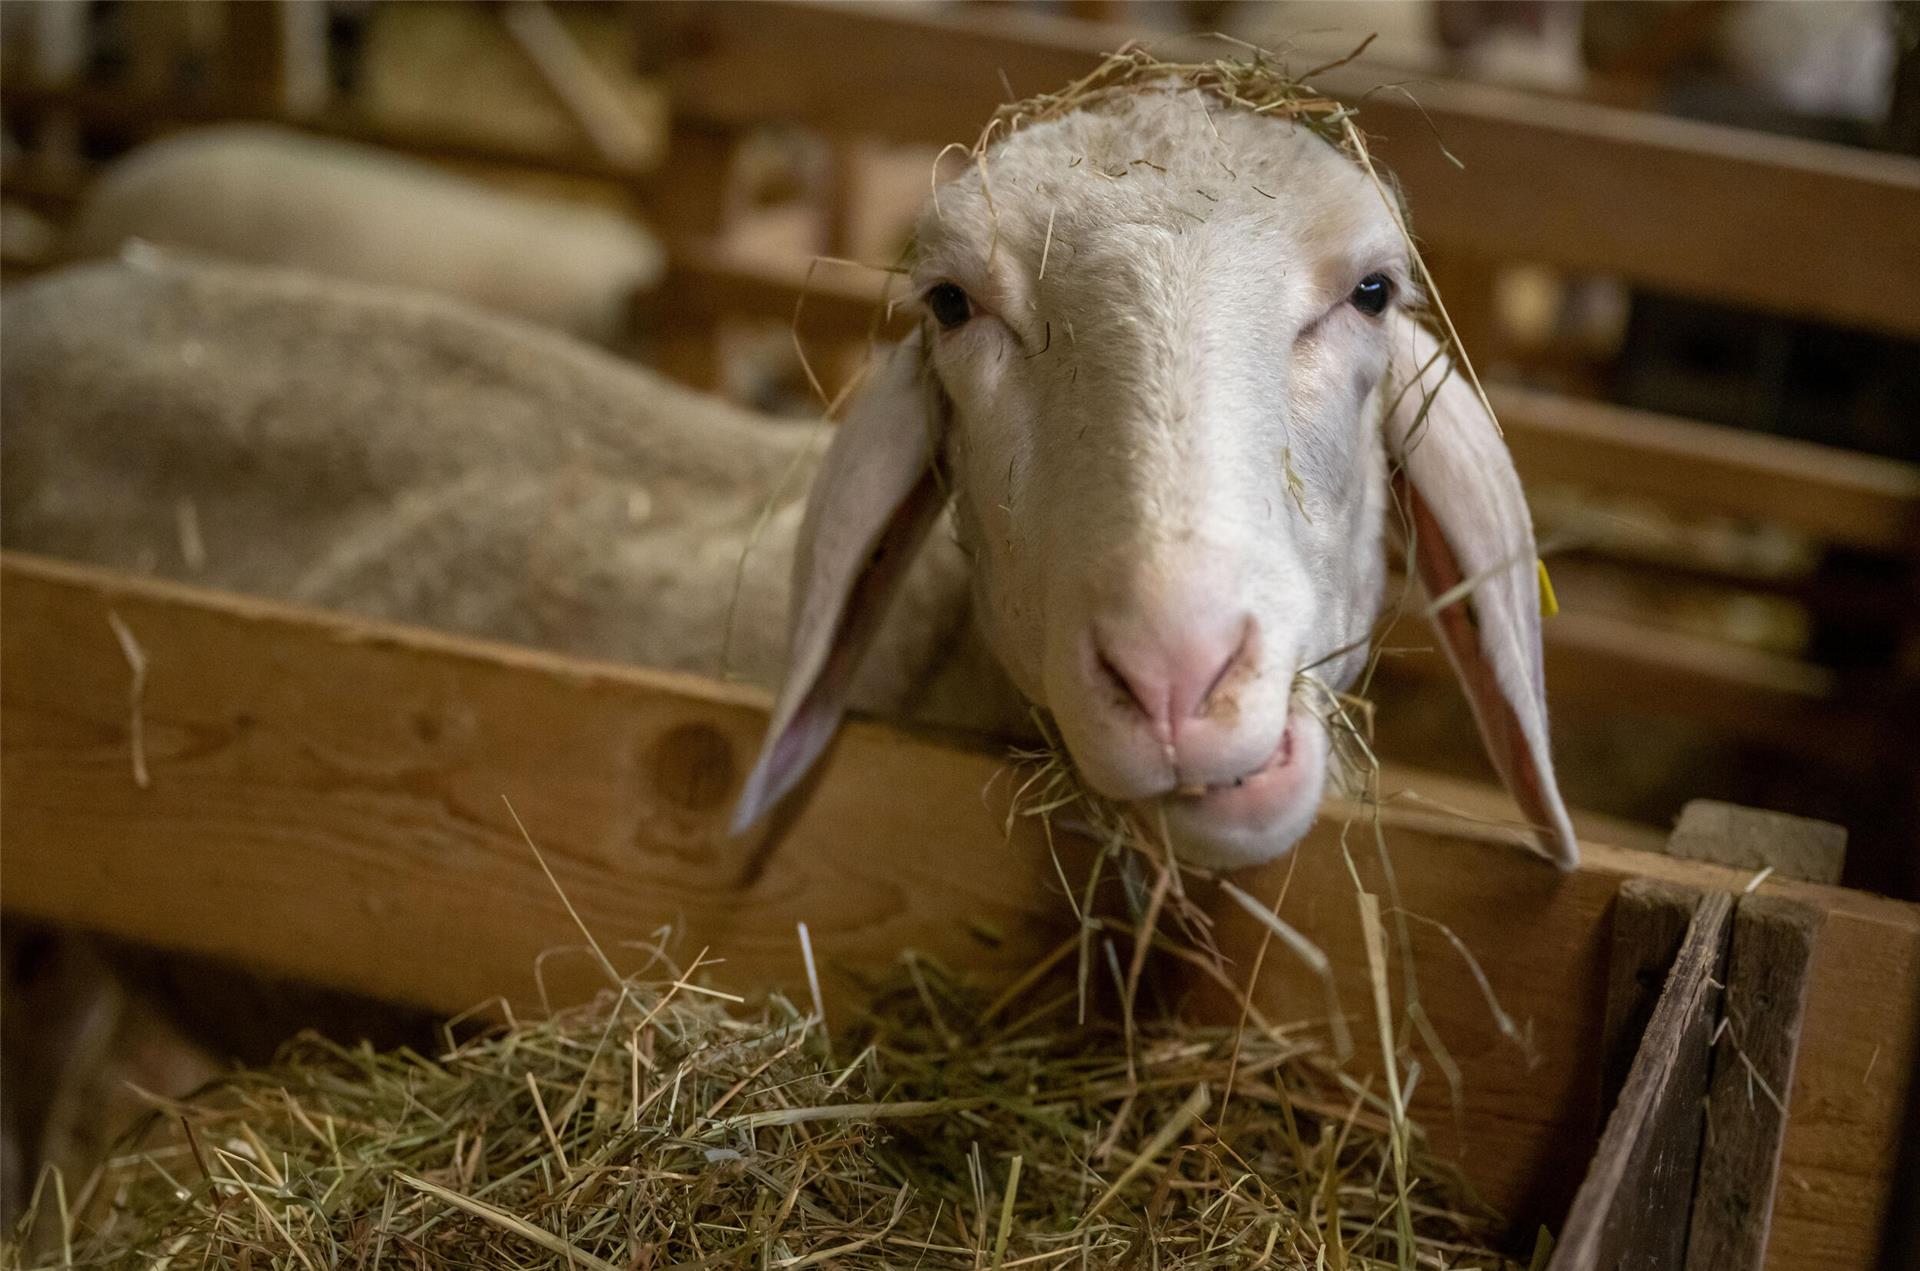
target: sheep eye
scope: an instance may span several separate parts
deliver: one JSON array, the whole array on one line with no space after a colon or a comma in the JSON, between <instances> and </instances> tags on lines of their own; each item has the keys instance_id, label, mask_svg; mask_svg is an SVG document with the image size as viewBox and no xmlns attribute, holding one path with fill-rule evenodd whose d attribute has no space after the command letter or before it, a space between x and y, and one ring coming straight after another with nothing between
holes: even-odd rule
<instances>
[{"instance_id":1,"label":"sheep eye","mask_svg":"<svg viewBox=\"0 0 1920 1271\"><path fill-rule=\"evenodd\" d=\"M1392 283L1384 274L1375 273L1365 277L1356 286L1350 296L1351 303L1361 312L1371 317L1378 317L1383 313L1392 295Z\"/></svg>"},{"instance_id":2,"label":"sheep eye","mask_svg":"<svg viewBox=\"0 0 1920 1271\"><path fill-rule=\"evenodd\" d=\"M972 305L967 293L957 285L943 282L934 286L926 293L925 302L929 311L943 329L954 329L968 321L972 315Z\"/></svg>"}]
</instances>

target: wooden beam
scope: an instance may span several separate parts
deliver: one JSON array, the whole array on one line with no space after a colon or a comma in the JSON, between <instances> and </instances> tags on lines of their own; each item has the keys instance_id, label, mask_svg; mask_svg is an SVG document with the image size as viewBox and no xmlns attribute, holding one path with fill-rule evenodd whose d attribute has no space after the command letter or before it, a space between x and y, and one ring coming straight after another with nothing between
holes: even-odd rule
<instances>
[{"instance_id":1,"label":"wooden beam","mask_svg":"<svg viewBox=\"0 0 1920 1271\"><path fill-rule=\"evenodd\" d=\"M307 116L281 116L263 106L255 114L241 114L229 103L196 101L172 96L154 98L96 85L64 87L10 81L0 85L0 111L15 117L53 116L69 113L91 126L135 143L188 127L245 118L270 117L290 127L394 149L431 158L519 167L606 182L630 191L636 173L614 165L589 152L562 153L476 138L428 128L371 122L342 107Z\"/></svg>"},{"instance_id":2,"label":"wooden beam","mask_svg":"<svg viewBox=\"0 0 1920 1271\"><path fill-rule=\"evenodd\" d=\"M1496 383L1488 389L1516 463L1527 481L1560 481L1651 499L1694 512L1749 517L1805 531L1823 541L1896 554L1920 552L1920 466L1811 443ZM734 315L789 320L804 288L807 329L853 337L864 335L873 322L882 289L873 274L841 267L821 267L808 276L805 262L784 263L748 257L695 238L674 241L667 288L673 308L708 317Z\"/></svg>"},{"instance_id":3,"label":"wooden beam","mask_svg":"<svg viewBox=\"0 0 1920 1271\"><path fill-rule=\"evenodd\" d=\"M1805 531L1827 542L1903 554L1920 550L1920 466L1796 440L1507 385L1489 385L1489 393L1517 465L1528 481L1559 481L1643 496L1698 513L1717 513L1780 524Z\"/></svg>"},{"instance_id":4,"label":"wooden beam","mask_svg":"<svg viewBox=\"0 0 1920 1271\"><path fill-rule=\"evenodd\" d=\"M1883 298L1920 290L1920 242L1904 227L1920 223L1920 161L1463 82L1424 82L1408 97L1378 88L1403 77L1355 64L1316 77L1319 88L1364 105L1364 125L1405 186L1423 239L1487 258L1522 260L1620 276L1651 287L1901 334L1920 333L1920 313ZM998 10L876 4L760 3L678 7L697 53L669 67L678 111L735 126L772 120L934 144L972 142L1006 95L1053 91L1086 72L1133 33L1119 28ZM1151 40L1165 57L1214 58L1226 51L1217 40ZM1818 232L1808 233L1808 209L1818 209Z\"/></svg>"},{"instance_id":5,"label":"wooden beam","mask_svg":"<svg viewBox=\"0 0 1920 1271\"><path fill-rule=\"evenodd\" d=\"M498 11L503 24L552 95L608 165L621 172L645 171L656 150L645 126L634 117L623 98L543 0L512 0Z\"/></svg>"},{"instance_id":6,"label":"wooden beam","mask_svg":"<svg viewBox=\"0 0 1920 1271\"><path fill-rule=\"evenodd\" d=\"M645 299L644 310L659 328L739 317L794 324L804 337L835 341L861 340L871 334L898 337L911 327L904 308L889 313L887 302L905 297L904 281L881 269L825 259L816 262L771 260L707 241L682 240L672 246L667 275L658 291Z\"/></svg>"},{"instance_id":7,"label":"wooden beam","mask_svg":"<svg viewBox=\"0 0 1920 1271\"><path fill-rule=\"evenodd\" d=\"M1866 710L1838 699L1834 672L1799 660L1686 633L1658 630L1623 618L1565 609L1542 627L1546 674L1556 702L1594 713L1626 713L1711 721L1717 731L1792 750L1854 744L1869 716ZM1412 602L1382 638L1383 645L1405 651L1382 662L1380 676L1386 683L1451 675L1416 604Z\"/></svg>"},{"instance_id":8,"label":"wooden beam","mask_svg":"<svg viewBox=\"0 0 1920 1271\"><path fill-rule=\"evenodd\" d=\"M689 946L724 954L723 984L804 988L794 923L806 919L830 972L878 967L907 944L985 976L1017 974L1072 929L1046 848L1023 822L1004 835L1004 761L858 721L845 729L812 796L781 839L728 840L720 826L764 721L763 697L710 683L368 622L26 557L0 564L0 791L7 910L236 961L325 985L452 1010L496 994L532 1001L534 959L580 940L500 802L509 796L588 924L628 968L642 956L621 946L671 921ZM1290 884L1280 913L1326 952L1350 1008L1371 992L1353 893L1355 877L1405 919L1423 1003L1463 1076L1457 1112L1430 1056L1415 1109L1491 1201L1515 1215L1557 1221L1600 1122L1594 1067L1603 1028L1607 912L1624 880L1644 875L1729 891L1751 875L1588 841L1581 870L1564 876L1515 850L1516 831L1399 801L1374 814L1332 805L1292 859L1238 876L1263 901ZM1831 888L1769 881L1766 888L1823 912L1786 1135L1770 1266L1865 1267L1886 1202L1901 1099L1920 1035L1920 908ZM1307 1019L1322 1009L1323 986L1273 954L1255 994L1274 1019ZM139 706L149 784L133 780L131 674L107 614L116 613L145 655ZM1215 909L1215 936L1234 967L1249 967L1264 928L1235 908ZM597 987L588 958L548 958L545 983L556 1001ZM1233 998L1195 983L1186 1004L1200 1018L1237 1019ZM1476 958L1514 1027L1503 1033L1461 948Z\"/></svg>"},{"instance_id":9,"label":"wooden beam","mask_svg":"<svg viewBox=\"0 0 1920 1271\"><path fill-rule=\"evenodd\" d=\"M1547 1271L1607 1271L1628 1266L1646 1271L1681 1271L1687 1255L1688 1229L1721 992L1733 904L1727 894L1661 896L1656 887L1635 881L1621 888L1620 907L1672 908L1682 900L1693 907L1691 921L1564 1228Z\"/></svg>"},{"instance_id":10,"label":"wooden beam","mask_svg":"<svg viewBox=\"0 0 1920 1271\"><path fill-rule=\"evenodd\" d=\"M1025 832L1008 841L982 790L1004 790L999 757L959 754L872 724L853 724L838 741L833 773L786 835L729 839L724 824L765 722L761 697L687 677L602 665L8 556L0 628L0 796L6 828L4 901L8 910L231 960L318 984L453 1012L498 994L524 1005L537 1000L533 969L546 951L582 943L502 801L509 798L589 926L609 948L666 926L725 955L731 983L804 988L794 923L805 919L829 967L872 970L907 946L989 974L1031 965L1072 919L1053 895L1048 853ZM136 783L130 751L130 670L107 617L115 613L143 652L147 668L138 706L149 784ZM562 956L545 963L546 990L563 1001L595 988L590 961Z\"/></svg>"},{"instance_id":11,"label":"wooden beam","mask_svg":"<svg viewBox=\"0 0 1920 1271\"><path fill-rule=\"evenodd\" d=\"M1839 884L1843 873L1848 834L1844 827L1815 819L1750 808L1709 799L1688 800L1666 848L1671 854L1752 871L1769 869L1780 875L1805 881Z\"/></svg>"}]
</instances>

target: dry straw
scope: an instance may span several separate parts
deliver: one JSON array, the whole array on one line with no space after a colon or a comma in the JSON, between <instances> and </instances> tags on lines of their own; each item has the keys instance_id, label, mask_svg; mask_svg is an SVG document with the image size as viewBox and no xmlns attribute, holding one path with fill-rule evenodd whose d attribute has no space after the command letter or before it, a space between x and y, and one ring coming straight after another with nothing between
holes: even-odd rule
<instances>
[{"instance_id":1,"label":"dry straw","mask_svg":"<svg viewBox=\"0 0 1920 1271\"><path fill-rule=\"evenodd\" d=\"M877 991L872 1008L828 1048L815 1016L775 997L750 1014L697 989L696 972L625 983L593 1005L502 1027L434 1058L301 1039L270 1069L244 1073L163 1112L86 1189L99 1214L37 1266L286 1267L799 1268L1508 1266L1482 1248L1485 1224L1420 1148L1396 1134L1390 1099L1344 1076L1305 1029L1199 1029L1165 1024L1074 1024L1073 994L1035 981L1020 998L989 1002L922 958ZM5 1265L34 1265L16 1242Z\"/></svg>"}]
</instances>

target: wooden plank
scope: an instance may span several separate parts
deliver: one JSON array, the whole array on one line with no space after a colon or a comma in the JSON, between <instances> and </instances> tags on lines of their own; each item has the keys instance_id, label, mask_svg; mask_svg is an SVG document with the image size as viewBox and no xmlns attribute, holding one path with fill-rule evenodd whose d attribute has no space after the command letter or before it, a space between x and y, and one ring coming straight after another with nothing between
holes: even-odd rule
<instances>
[{"instance_id":1,"label":"wooden plank","mask_svg":"<svg viewBox=\"0 0 1920 1271\"><path fill-rule=\"evenodd\" d=\"M1548 1266L1550 1271L1600 1271L1620 1267L1659 1271L1680 1271L1687 1254L1688 1228L1704 1113L1703 1101L1710 1082L1715 1028L1720 1016L1721 982L1731 928L1732 897L1719 893L1682 899L1693 908L1691 921L1622 1089ZM1622 901L1632 906L1641 899L1622 888ZM1655 903L1672 906L1672 897Z\"/></svg>"},{"instance_id":2,"label":"wooden plank","mask_svg":"<svg viewBox=\"0 0 1920 1271\"><path fill-rule=\"evenodd\" d=\"M1920 241L1900 227L1920 223L1920 161L1463 82L1424 82L1416 89L1417 103L1377 88L1402 77L1356 64L1315 77L1322 90L1364 103L1365 126L1405 186L1421 236L1439 245L1491 259L1515 259L1615 275L1666 290L1909 335L1920 331L1920 313L1883 298L1920 288ZM677 110L734 126L773 120L937 144L972 141L1006 95L1054 91L1086 71L1133 32L1033 14L881 4L782 3L676 6L699 53L671 66ZM1156 38L1150 44L1165 57L1221 56L1219 42ZM1807 214L1819 208L1819 232L1809 234Z\"/></svg>"},{"instance_id":3,"label":"wooden plank","mask_svg":"<svg viewBox=\"0 0 1920 1271\"><path fill-rule=\"evenodd\" d=\"M632 188L634 173L606 162L590 151L566 152L522 146L432 127L370 121L343 107L308 116L281 118L277 121L303 130L387 147L432 158L506 165L607 182L623 190ZM73 114L93 128L138 142L192 126L226 121L237 117L231 104L205 103L178 97L144 97L114 88L91 85L68 87L8 82L0 85L0 112L20 119Z\"/></svg>"},{"instance_id":4,"label":"wooden plank","mask_svg":"<svg viewBox=\"0 0 1920 1271\"><path fill-rule=\"evenodd\" d=\"M794 923L805 919L828 968L874 969L906 946L987 974L1028 967L1069 924L1045 850L1024 831L1009 843L982 789L1004 790L999 757L961 754L874 725L854 724L839 741L832 775L784 838L726 836L729 808L765 725L761 697L686 677L584 662L163 585L10 556L4 574L0 804L4 804L6 909L236 961L322 985L453 1012L498 994L525 1005L538 997L532 968L544 952L581 942L502 803L509 797L587 922L609 948L674 925L689 957L705 944L726 955L729 982L804 989ZM150 784L136 785L129 756L129 669L106 616L117 612L149 664L140 709ZM545 961L546 988L559 1001L594 989L589 960L558 956Z\"/></svg>"},{"instance_id":5,"label":"wooden plank","mask_svg":"<svg viewBox=\"0 0 1920 1271\"><path fill-rule=\"evenodd\" d=\"M1407 942L1422 1004L1462 1076L1457 1103L1434 1056L1417 1046L1424 1073L1413 1106L1438 1150L1459 1161L1489 1202L1517 1220L1516 1239L1530 1240L1529 1218L1557 1226L1579 1184L1605 1111L1601 1098L1612 906L1624 881L1649 877L1732 894L1747 885L1750 872L1584 842L1581 869L1564 877L1499 843L1501 834L1450 824L1423 825L1403 812L1383 817L1384 842L1376 847L1371 816L1330 811L1289 860L1238 874L1237 883L1263 902L1284 896L1279 914L1325 951L1349 1014L1369 1000L1361 931L1352 911L1353 878L1410 916ZM1822 885L1768 881L1765 892L1807 902L1823 913L1793 1086L1767 1265L1775 1270L1873 1268L1879 1228L1890 1208L1907 1077L1920 1057L1920 907ZM1274 949L1265 961L1252 1001L1275 1018L1300 1018L1325 998L1321 981ZM1234 909L1215 912L1215 936L1234 966L1250 967L1265 928ZM1187 1006L1198 1018L1238 1019L1236 999L1196 983ZM1462 947L1478 959L1512 1029L1492 1011Z\"/></svg>"},{"instance_id":6,"label":"wooden plank","mask_svg":"<svg viewBox=\"0 0 1920 1271\"><path fill-rule=\"evenodd\" d=\"M579 43L542 0L513 0L498 11L502 22L543 82L606 163L620 171L643 172L653 157L654 143L645 126L634 117L617 88L610 84L597 65L581 49Z\"/></svg>"},{"instance_id":7,"label":"wooden plank","mask_svg":"<svg viewBox=\"0 0 1920 1271\"><path fill-rule=\"evenodd\" d=\"M1630 880L1621 887L1613 912L1599 1107L1610 1110L1619 1099L1672 968L1705 893L1697 888L1648 880Z\"/></svg>"},{"instance_id":8,"label":"wooden plank","mask_svg":"<svg viewBox=\"0 0 1920 1271\"><path fill-rule=\"evenodd\" d=\"M325 985L453 1009L496 993L529 1001L533 958L579 940L499 802L509 795L592 928L611 946L673 921L688 943L727 955L723 983L804 987L792 923L807 919L830 970L877 966L906 943L988 976L1026 968L1071 925L1045 851L1024 824L1002 835L1003 762L858 721L840 739L814 797L781 842L727 840L718 827L765 718L759 694L13 556L0 569L0 781L6 908L239 961ZM1459 1158L1488 1199L1512 1215L1553 1221L1565 1209L1600 1119L1595 1063L1603 1041L1608 911L1623 880L1642 875L1731 891L1749 874L1588 842L1580 871L1564 876L1515 851L1516 832L1396 801L1377 816L1334 805L1291 859L1238 876L1262 900L1288 889L1281 914L1329 954L1345 1002L1363 1003L1369 990L1352 881L1391 901L1389 925L1408 913L1445 925L1479 961L1524 1047L1499 1028L1473 970L1441 928L1407 918L1423 1002L1463 1075L1457 1112L1430 1056L1414 1105L1439 1148ZM1920 907L1803 883L1767 884L1823 911L1769 1253L1772 1267L1865 1267L1887 1205L1903 1088L1920 1040ZM129 762L129 670L105 618L111 608L143 645L149 666L142 710L151 784L136 787ZM1275 1019L1304 1019L1323 1009L1321 983L1271 956L1255 995ZM1249 966L1264 929L1233 907L1218 908L1215 935L1236 968ZM595 986L586 958L552 957L545 978L556 1000ZM1199 1017L1237 1019L1236 1000L1194 984L1187 1005Z\"/></svg>"},{"instance_id":9,"label":"wooden plank","mask_svg":"<svg viewBox=\"0 0 1920 1271\"><path fill-rule=\"evenodd\" d=\"M902 280L889 278L882 271L826 261L819 262L770 260L706 240L681 239L671 246L668 272L657 301L661 317L712 319L744 317L791 323L798 312L802 330L829 338L858 339L878 327L885 334L901 335L909 326L904 309L888 320L886 298L900 299L905 291Z\"/></svg>"},{"instance_id":10,"label":"wooden plank","mask_svg":"<svg viewBox=\"0 0 1920 1271\"><path fill-rule=\"evenodd\" d=\"M1565 608L1542 629L1547 678L1557 703L1595 712L1645 714L1711 721L1717 731L1797 751L1826 746L1824 753L1843 759L1849 756L1833 748L1857 744L1866 711L1837 698L1837 682L1833 671L1788 657L1686 633L1654 629L1626 618ZM1451 675L1443 658L1423 652L1433 647L1432 631L1412 606L1385 633L1384 644L1411 651L1382 664L1382 682Z\"/></svg>"},{"instance_id":11,"label":"wooden plank","mask_svg":"<svg viewBox=\"0 0 1920 1271\"><path fill-rule=\"evenodd\" d=\"M1847 829L1829 822L1730 804L1721 801L1700 799L1687 802L1666 849L1674 855L1753 871L1770 870L1780 876L1821 883L1839 883L1844 869Z\"/></svg>"},{"instance_id":12,"label":"wooden plank","mask_svg":"<svg viewBox=\"0 0 1920 1271\"><path fill-rule=\"evenodd\" d=\"M1900 554L1920 550L1920 466L1796 440L1507 385L1488 387L1516 464L1528 481L1559 481L1644 496L1697 513L1717 513L1790 526L1829 542Z\"/></svg>"},{"instance_id":13,"label":"wooden plank","mask_svg":"<svg viewBox=\"0 0 1920 1271\"><path fill-rule=\"evenodd\" d=\"M1687 1252L1687 1271L1757 1271L1765 1265L1773 1204L1787 1122L1786 1101L1791 1093L1820 916L1812 906L1766 894L1742 898L1735 913L1724 1004L1726 1022L1717 1040Z\"/></svg>"},{"instance_id":14,"label":"wooden plank","mask_svg":"<svg viewBox=\"0 0 1920 1271\"><path fill-rule=\"evenodd\" d=\"M1751 518L1803 530L1826 542L1902 554L1920 550L1920 465L1510 385L1489 384L1489 391L1517 466L1526 480L1575 483L1597 489L1646 497L1689 511ZM864 335L872 323L881 289L871 275L853 270L820 268L809 276L804 262L783 263L747 257L703 241L683 238L673 243L667 294L693 314L790 319L801 291L806 291L806 325L825 334Z\"/></svg>"}]
</instances>

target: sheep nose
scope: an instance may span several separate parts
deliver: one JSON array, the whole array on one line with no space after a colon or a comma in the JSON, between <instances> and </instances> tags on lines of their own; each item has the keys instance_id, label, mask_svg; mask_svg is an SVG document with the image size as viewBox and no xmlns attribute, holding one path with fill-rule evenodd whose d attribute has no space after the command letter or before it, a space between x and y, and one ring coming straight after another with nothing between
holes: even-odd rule
<instances>
[{"instance_id":1,"label":"sheep nose","mask_svg":"<svg viewBox=\"0 0 1920 1271\"><path fill-rule=\"evenodd\" d=\"M1153 634L1112 627L1094 630L1093 649L1097 665L1124 703L1145 719L1157 740L1173 746L1186 722L1208 716L1212 707L1229 697L1231 688L1253 670L1257 656L1258 625L1251 615L1239 612L1223 619L1195 612L1169 630Z\"/></svg>"}]
</instances>

